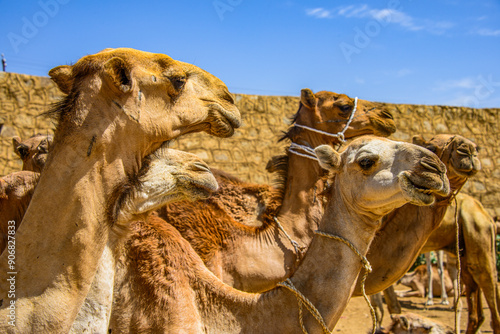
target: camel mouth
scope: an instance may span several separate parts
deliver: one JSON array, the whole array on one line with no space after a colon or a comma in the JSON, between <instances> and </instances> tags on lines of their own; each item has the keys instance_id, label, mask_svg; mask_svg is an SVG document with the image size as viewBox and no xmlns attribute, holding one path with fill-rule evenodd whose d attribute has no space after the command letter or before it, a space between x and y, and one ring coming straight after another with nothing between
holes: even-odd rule
<instances>
[{"instance_id":1,"label":"camel mouth","mask_svg":"<svg viewBox=\"0 0 500 334\"><path fill-rule=\"evenodd\" d=\"M189 200L190 199L196 200L201 199L206 199L210 197L213 193L217 191L219 187L217 182L215 178L209 170L203 177L197 177L196 179L189 177L179 177L179 181L180 181L186 184L188 190L186 192Z\"/></svg>"},{"instance_id":2,"label":"camel mouth","mask_svg":"<svg viewBox=\"0 0 500 334\"><path fill-rule=\"evenodd\" d=\"M421 180L426 184L424 185L418 180L412 180L411 174L407 172L402 172L398 177L402 191L403 191L403 195L410 203L421 206L429 205L433 204L435 199L435 195L446 196L449 192L449 188L446 184L441 182L441 185L433 184L437 182L429 182L425 180Z\"/></svg>"},{"instance_id":3,"label":"camel mouth","mask_svg":"<svg viewBox=\"0 0 500 334\"><path fill-rule=\"evenodd\" d=\"M393 119L387 118L382 119L380 118L371 118L370 121L374 128L374 135L385 137L387 137L396 132L396 125Z\"/></svg>"},{"instance_id":4,"label":"camel mouth","mask_svg":"<svg viewBox=\"0 0 500 334\"><path fill-rule=\"evenodd\" d=\"M224 108L220 105L216 103L213 103L208 106L209 110L209 115L207 121L209 125L208 133L215 136L223 138L229 137L233 135L235 129L241 127L241 117L237 107L232 110L228 110Z\"/></svg>"}]
</instances>

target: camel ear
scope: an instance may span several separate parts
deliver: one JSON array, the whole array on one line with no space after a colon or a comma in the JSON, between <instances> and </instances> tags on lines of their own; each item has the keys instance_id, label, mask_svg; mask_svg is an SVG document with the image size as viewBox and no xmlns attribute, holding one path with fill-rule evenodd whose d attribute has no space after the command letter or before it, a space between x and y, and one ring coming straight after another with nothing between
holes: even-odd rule
<instances>
[{"instance_id":1,"label":"camel ear","mask_svg":"<svg viewBox=\"0 0 500 334\"><path fill-rule=\"evenodd\" d=\"M322 145L315 148L315 152L318 159L321 167L331 172L335 172L339 171L341 162L340 154L336 152L333 148L328 145Z\"/></svg>"},{"instance_id":2,"label":"camel ear","mask_svg":"<svg viewBox=\"0 0 500 334\"><path fill-rule=\"evenodd\" d=\"M316 105L316 98L314 94L310 89L306 88L301 90L301 103L307 107L311 109L314 109Z\"/></svg>"},{"instance_id":3,"label":"camel ear","mask_svg":"<svg viewBox=\"0 0 500 334\"><path fill-rule=\"evenodd\" d=\"M20 144L21 142L21 138L17 136L14 136L12 139L12 141L14 149L16 152L17 154L17 148Z\"/></svg>"},{"instance_id":4,"label":"camel ear","mask_svg":"<svg viewBox=\"0 0 500 334\"><path fill-rule=\"evenodd\" d=\"M130 71L129 67L122 58L117 57L113 57L104 64L104 71L106 76L117 89L121 92L126 93L130 91L132 87L131 71Z\"/></svg>"},{"instance_id":5,"label":"camel ear","mask_svg":"<svg viewBox=\"0 0 500 334\"><path fill-rule=\"evenodd\" d=\"M49 75L61 91L65 94L69 94L71 90L73 85L73 81L72 72L71 66L65 65L61 65L63 66L58 66L54 68L49 71Z\"/></svg>"},{"instance_id":6,"label":"camel ear","mask_svg":"<svg viewBox=\"0 0 500 334\"><path fill-rule=\"evenodd\" d=\"M412 139L412 143L419 146L423 147L429 150L434 153L436 153L438 148L433 144L429 142L425 141L425 139L420 135L415 135Z\"/></svg>"},{"instance_id":7,"label":"camel ear","mask_svg":"<svg viewBox=\"0 0 500 334\"><path fill-rule=\"evenodd\" d=\"M21 144L21 141L20 137L15 136L12 140L15 153L22 159L25 159L29 154L29 148L25 145Z\"/></svg>"}]
</instances>

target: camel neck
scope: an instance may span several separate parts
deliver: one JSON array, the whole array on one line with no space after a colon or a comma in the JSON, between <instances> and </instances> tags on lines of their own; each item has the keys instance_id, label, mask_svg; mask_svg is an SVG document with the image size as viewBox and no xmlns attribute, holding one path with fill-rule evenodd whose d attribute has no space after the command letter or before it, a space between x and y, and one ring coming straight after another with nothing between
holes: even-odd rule
<instances>
[{"instance_id":1,"label":"camel neck","mask_svg":"<svg viewBox=\"0 0 500 334\"><path fill-rule=\"evenodd\" d=\"M318 310L331 330L336 324L347 304L353 291L356 280L362 268L362 263L360 257L344 243L321 236L315 235L308 251L300 266L291 278L293 284ZM249 333L258 328L266 328L266 333L302 333L298 318L298 305L295 295L285 288L279 287L265 293L252 295L243 295L238 291L224 288L224 292L230 292L232 303L240 298L242 304L238 306L238 313L224 316L224 321L245 316L246 320L240 319L235 323L253 324L243 331ZM353 216L340 200L333 206L326 208L325 216L320 224L320 229L328 233L342 237L350 241L359 252L364 255L367 251L376 229L376 223L367 225L366 218L359 216ZM304 309L304 322L306 327L310 332L321 331L317 320ZM245 312L240 311L245 308Z\"/></svg>"},{"instance_id":2,"label":"camel neck","mask_svg":"<svg viewBox=\"0 0 500 334\"><path fill-rule=\"evenodd\" d=\"M109 225L105 218L106 200L113 189L125 179L126 174L138 169L133 163L140 160L126 152L137 152L130 144L125 151L122 142L107 146L102 144L103 138L113 138L112 132L121 129L110 127L99 137L80 136L77 129L71 137L55 137L53 147L21 226L16 235L16 281L17 329L21 332L67 332L84 300L94 276L101 255L108 240ZM10 300L7 296L6 273L12 271L7 269L7 257L5 252L0 259L0 292L6 306ZM0 311L0 328L7 317L4 313L9 311L5 308ZM36 312L41 308L45 312ZM36 327L23 328L32 325ZM101 129L95 128L96 133ZM36 276L36 283L32 280Z\"/></svg>"},{"instance_id":3,"label":"camel neck","mask_svg":"<svg viewBox=\"0 0 500 334\"><path fill-rule=\"evenodd\" d=\"M278 217L282 221L291 237L303 245L308 245L312 239L314 230L316 229L323 212L323 207L322 200L320 195L324 189L324 181L319 179L323 172L317 161L306 157L289 152L288 154L289 162L287 180L283 202ZM317 136L307 135L300 139L296 139L295 142L308 147L313 148L327 142L331 142L331 138L323 140Z\"/></svg>"}]
</instances>

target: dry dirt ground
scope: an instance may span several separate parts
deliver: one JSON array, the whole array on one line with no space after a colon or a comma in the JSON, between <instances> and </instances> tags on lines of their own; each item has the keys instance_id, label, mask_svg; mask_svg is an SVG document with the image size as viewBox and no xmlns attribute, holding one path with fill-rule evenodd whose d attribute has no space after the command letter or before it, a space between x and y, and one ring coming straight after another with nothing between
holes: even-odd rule
<instances>
[{"instance_id":1,"label":"dry dirt ground","mask_svg":"<svg viewBox=\"0 0 500 334\"><path fill-rule=\"evenodd\" d=\"M364 334L369 333L372 327L372 323L370 311L363 297L357 297L351 299L346 310L341 317L334 330L335 333L356 334ZM440 298L434 298L435 305L425 308L425 298L411 297L409 298L400 298L399 300L402 306L402 313L410 312L422 315L440 322L454 328L455 318L455 314L450 306L444 306L439 304ZM490 313L483 296L483 309L486 319L480 329L483 334L493 333L490 323ZM461 298L462 303L461 324L461 333L465 333L467 321L467 308L465 296ZM384 303L384 316L382 324L386 328L390 325L391 321L386 305ZM408 290L403 286L397 286L395 290Z\"/></svg>"}]
</instances>

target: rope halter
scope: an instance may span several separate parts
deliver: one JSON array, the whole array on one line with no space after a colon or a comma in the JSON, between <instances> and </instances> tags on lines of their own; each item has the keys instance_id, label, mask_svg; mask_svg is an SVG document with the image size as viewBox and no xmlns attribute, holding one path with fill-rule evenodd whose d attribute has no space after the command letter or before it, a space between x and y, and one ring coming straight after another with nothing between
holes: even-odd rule
<instances>
[{"instance_id":1,"label":"rope halter","mask_svg":"<svg viewBox=\"0 0 500 334\"><path fill-rule=\"evenodd\" d=\"M346 142L345 138L345 134L354 117L357 110L357 105L358 99L356 96L354 99L354 106L350 116L344 128L338 133L334 134L303 125L298 124L294 124L293 126L301 128L320 134L330 137L336 138L342 143ZM307 158L317 161L318 160L314 151L312 148L303 145L297 144L292 142L288 150L291 153Z\"/></svg>"}]
</instances>

